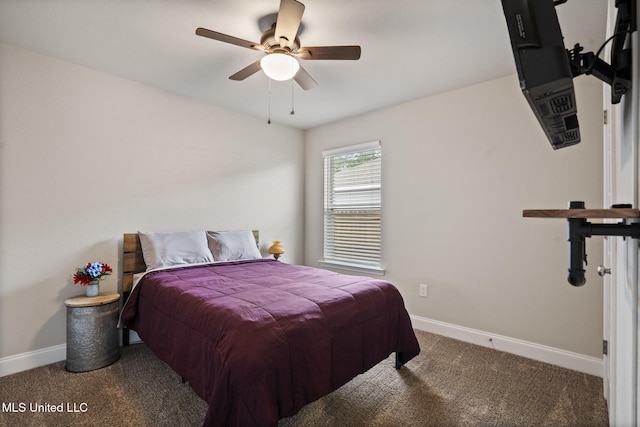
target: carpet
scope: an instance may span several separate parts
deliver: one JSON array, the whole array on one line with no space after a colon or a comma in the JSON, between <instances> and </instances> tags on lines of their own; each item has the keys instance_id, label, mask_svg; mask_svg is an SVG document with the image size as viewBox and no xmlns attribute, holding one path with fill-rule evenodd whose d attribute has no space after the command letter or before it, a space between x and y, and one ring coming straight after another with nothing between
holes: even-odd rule
<instances>
[{"instance_id":1,"label":"carpet","mask_svg":"<svg viewBox=\"0 0 640 427\"><path fill-rule=\"evenodd\" d=\"M422 353L399 370L393 368L393 355L329 395L308 405L294 416L280 420L279 427L312 426L608 426L608 416L600 378L472 344L421 331L416 331ZM0 426L200 426L208 407L169 367L155 357L143 343L123 348L120 360L105 368L85 373L68 373L60 362L0 378Z\"/></svg>"}]
</instances>

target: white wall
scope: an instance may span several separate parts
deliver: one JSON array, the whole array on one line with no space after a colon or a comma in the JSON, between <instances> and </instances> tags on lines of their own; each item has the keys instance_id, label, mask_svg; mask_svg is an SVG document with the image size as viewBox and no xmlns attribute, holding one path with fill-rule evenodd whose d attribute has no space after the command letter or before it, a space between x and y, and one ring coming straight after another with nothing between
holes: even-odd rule
<instances>
[{"instance_id":1,"label":"white wall","mask_svg":"<svg viewBox=\"0 0 640 427\"><path fill-rule=\"evenodd\" d=\"M582 137L582 144L553 152L521 93L515 75L455 91L418 100L311 130L306 133L305 236L305 264L316 266L322 255L322 150L381 139L383 155L383 263L388 270L385 278L395 283L403 294L410 314L594 357L601 358L602 334L602 280L594 273L602 258L602 242L596 237L587 242L589 266L586 285L577 289L567 284L568 250L566 220L522 219L522 209L565 208L569 200L585 200L587 207L602 207L602 85L593 77L580 77L575 80ZM429 284L429 298L418 298L419 283Z\"/></svg>"},{"instance_id":2,"label":"white wall","mask_svg":"<svg viewBox=\"0 0 640 427\"><path fill-rule=\"evenodd\" d=\"M114 274L102 283L103 291L117 291L122 233L139 231L170 231L200 229L260 229L263 253L272 239L281 239L287 250L283 261L301 264L303 245L303 132L251 118L109 75L0 43L0 359L64 344L66 319L64 299L83 293L83 288L71 282L74 269L90 261L104 261L114 267Z\"/></svg>"}]
</instances>

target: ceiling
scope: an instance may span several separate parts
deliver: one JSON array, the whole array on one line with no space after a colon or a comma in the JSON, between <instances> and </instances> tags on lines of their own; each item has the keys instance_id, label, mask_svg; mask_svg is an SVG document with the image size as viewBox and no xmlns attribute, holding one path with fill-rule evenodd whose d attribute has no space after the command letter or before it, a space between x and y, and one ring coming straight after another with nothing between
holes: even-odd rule
<instances>
[{"instance_id":1,"label":"ceiling","mask_svg":"<svg viewBox=\"0 0 640 427\"><path fill-rule=\"evenodd\" d=\"M362 55L359 61L300 61L320 85L306 92L296 85L293 89L294 114L292 116L292 82L272 82L271 87L271 120L303 130L389 106L515 73L515 69L500 0L302 0L306 7L302 21L304 28L300 36L301 46L361 45ZM0 41L84 66L267 120L269 112L269 81L261 71L241 82L231 81L228 77L261 57L261 52L197 36L194 29L203 27L251 41L260 42L259 18L278 11L279 0L0 0ZM579 42L589 51L595 51L604 42L607 2L602 0L570 0L557 8L566 46Z\"/></svg>"}]
</instances>

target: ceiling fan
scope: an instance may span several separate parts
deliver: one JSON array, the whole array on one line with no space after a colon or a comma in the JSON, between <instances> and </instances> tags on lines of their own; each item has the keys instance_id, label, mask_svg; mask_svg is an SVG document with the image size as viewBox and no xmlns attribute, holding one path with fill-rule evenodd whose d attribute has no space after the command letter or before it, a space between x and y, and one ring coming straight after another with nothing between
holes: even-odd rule
<instances>
[{"instance_id":1,"label":"ceiling fan","mask_svg":"<svg viewBox=\"0 0 640 427\"><path fill-rule=\"evenodd\" d=\"M318 84L313 78L298 62L295 57L305 60L356 60L360 58L361 52L360 46L335 46L301 47L298 34L305 5L295 0L281 0L275 23L262 34L260 43L256 43L200 27L196 31L197 35L255 50L263 51L266 55L261 59L253 63L229 77L232 80L242 81L262 69L271 78L277 80L287 80L293 78L305 91L314 88Z\"/></svg>"}]
</instances>

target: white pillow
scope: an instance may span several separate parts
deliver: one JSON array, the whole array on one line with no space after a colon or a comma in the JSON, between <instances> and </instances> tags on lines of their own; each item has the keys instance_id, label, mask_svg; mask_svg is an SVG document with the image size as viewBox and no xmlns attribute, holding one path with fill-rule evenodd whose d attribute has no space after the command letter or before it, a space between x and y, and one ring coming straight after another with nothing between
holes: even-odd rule
<instances>
[{"instance_id":1,"label":"white pillow","mask_svg":"<svg viewBox=\"0 0 640 427\"><path fill-rule=\"evenodd\" d=\"M209 247L216 261L231 261L245 259L258 259L263 257L258 249L256 241L252 231L248 230L238 231L207 232L207 235Z\"/></svg>"},{"instance_id":2,"label":"white pillow","mask_svg":"<svg viewBox=\"0 0 640 427\"><path fill-rule=\"evenodd\" d=\"M197 231L183 232L149 233L138 232L142 248L144 260L148 271L153 269L181 265L199 263L213 262L214 259L207 243L206 231L202 230Z\"/></svg>"}]
</instances>

